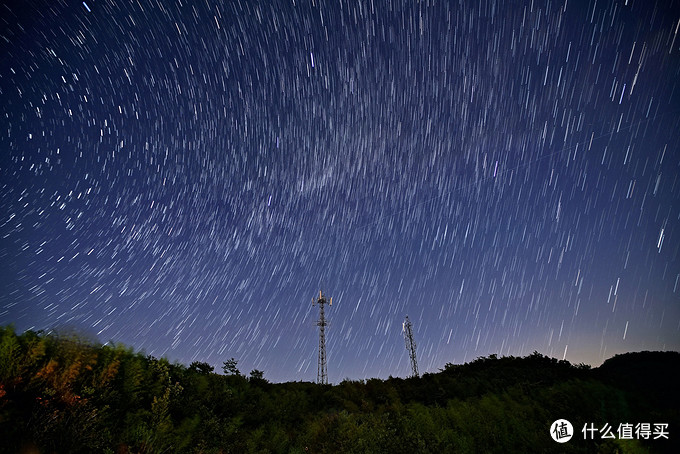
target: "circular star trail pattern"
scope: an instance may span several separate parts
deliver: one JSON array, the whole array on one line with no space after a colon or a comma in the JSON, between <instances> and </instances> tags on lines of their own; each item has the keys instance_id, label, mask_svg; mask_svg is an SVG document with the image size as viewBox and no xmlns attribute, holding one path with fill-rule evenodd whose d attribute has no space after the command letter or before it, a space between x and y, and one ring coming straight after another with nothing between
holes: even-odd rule
<instances>
[{"instance_id":1,"label":"circular star trail pattern","mask_svg":"<svg viewBox=\"0 0 680 454\"><path fill-rule=\"evenodd\" d=\"M312 299L321 287L334 300L327 312L328 380L409 375L409 358L401 335L404 315L412 319L421 373L488 354L525 355L533 351L595 365L621 351L680 349L680 5L678 1L355 1L60 1L2 5L0 41L0 323L23 329L74 329L186 363L205 360L219 370L223 361L235 356L243 373L257 367L272 381L315 380L318 338Z\"/></svg>"}]
</instances>

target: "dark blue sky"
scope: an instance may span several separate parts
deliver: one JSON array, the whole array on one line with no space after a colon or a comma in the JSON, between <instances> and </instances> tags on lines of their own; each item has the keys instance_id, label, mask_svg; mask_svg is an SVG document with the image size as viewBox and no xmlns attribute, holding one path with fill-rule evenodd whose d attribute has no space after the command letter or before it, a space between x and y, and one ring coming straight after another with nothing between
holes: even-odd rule
<instances>
[{"instance_id":1,"label":"dark blue sky","mask_svg":"<svg viewBox=\"0 0 680 454\"><path fill-rule=\"evenodd\" d=\"M70 327L181 362L206 361L220 368L224 359L237 358L244 373L258 367L272 381L316 379L317 333L312 299L320 288L334 299L327 336L329 380L409 375L409 365L401 330L405 314L413 321L421 373L488 354L525 355L533 351L594 365L625 350L680 350L680 1L533 1L167 2L86 1L8 3L0 10L0 324L14 323L18 330Z\"/></svg>"}]
</instances>

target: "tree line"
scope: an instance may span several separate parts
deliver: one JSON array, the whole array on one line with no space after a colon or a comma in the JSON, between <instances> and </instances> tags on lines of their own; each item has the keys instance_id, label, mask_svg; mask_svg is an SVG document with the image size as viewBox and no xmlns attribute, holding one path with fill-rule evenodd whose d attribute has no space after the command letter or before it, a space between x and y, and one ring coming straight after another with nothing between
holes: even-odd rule
<instances>
[{"instance_id":1,"label":"tree line","mask_svg":"<svg viewBox=\"0 0 680 454\"><path fill-rule=\"evenodd\" d=\"M103 345L74 336L27 331L18 335L12 326L0 328L0 452L117 453L301 453L540 452L680 452L680 395L676 382L680 368L680 354L673 352L643 352L615 356L597 368L556 360L536 352L526 357L481 357L464 365L446 364L438 373L424 374L419 378L345 380L334 386L305 382L269 383L263 371L253 369L247 376L239 371L237 359L225 359L220 375L207 363L195 362L188 366L153 357L120 344ZM579 432L585 423L616 425L625 422L669 423L669 440L584 439ZM552 421L562 418L572 421L576 434L570 442L558 446L548 433Z\"/></svg>"}]
</instances>

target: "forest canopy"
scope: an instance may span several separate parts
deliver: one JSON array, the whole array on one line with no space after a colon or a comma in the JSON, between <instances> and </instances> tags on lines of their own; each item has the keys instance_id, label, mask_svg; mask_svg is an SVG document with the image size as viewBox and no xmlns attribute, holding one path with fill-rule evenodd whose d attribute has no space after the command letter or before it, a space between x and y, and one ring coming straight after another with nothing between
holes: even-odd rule
<instances>
[{"instance_id":1,"label":"forest canopy","mask_svg":"<svg viewBox=\"0 0 680 454\"><path fill-rule=\"evenodd\" d=\"M123 345L101 344L73 335L27 331L18 335L12 326L0 327L0 431L4 452L115 452L138 453L173 452L202 453L255 452L293 453L314 452L410 453L425 452L551 452L558 448L563 452L679 452L678 433L680 398L676 383L680 366L679 352L641 352L614 356L597 369L556 360L536 352L526 357L482 357L462 365L447 363L439 372L416 378L346 380L336 385L319 385L307 382L268 383L265 371L240 372L237 359L226 357L220 375L209 363L195 362L188 366L149 356ZM668 423L668 439L585 439L580 429L589 422L598 427L628 423ZM574 439L558 446L549 435L550 424L561 417L574 424Z\"/></svg>"}]
</instances>

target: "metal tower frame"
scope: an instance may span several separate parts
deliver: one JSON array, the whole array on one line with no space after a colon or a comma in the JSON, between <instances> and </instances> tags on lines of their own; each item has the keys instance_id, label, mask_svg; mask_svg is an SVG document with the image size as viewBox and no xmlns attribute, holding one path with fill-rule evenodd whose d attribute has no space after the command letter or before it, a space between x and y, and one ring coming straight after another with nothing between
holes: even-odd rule
<instances>
[{"instance_id":1,"label":"metal tower frame","mask_svg":"<svg viewBox=\"0 0 680 454\"><path fill-rule=\"evenodd\" d=\"M327 324L325 317L324 307L325 303L332 307L332 297L328 301L320 289L319 296L316 300L313 300L313 305L318 305L320 309L320 316L317 322L317 326L319 326L319 337L318 358L317 379L317 383L322 384L328 384L326 355L325 336L325 328Z\"/></svg>"},{"instance_id":2,"label":"metal tower frame","mask_svg":"<svg viewBox=\"0 0 680 454\"><path fill-rule=\"evenodd\" d=\"M406 348L409 354L411 364L412 372L412 377L419 377L416 355L416 343L414 339L413 334L412 325L407 315L403 324L403 329Z\"/></svg>"}]
</instances>

